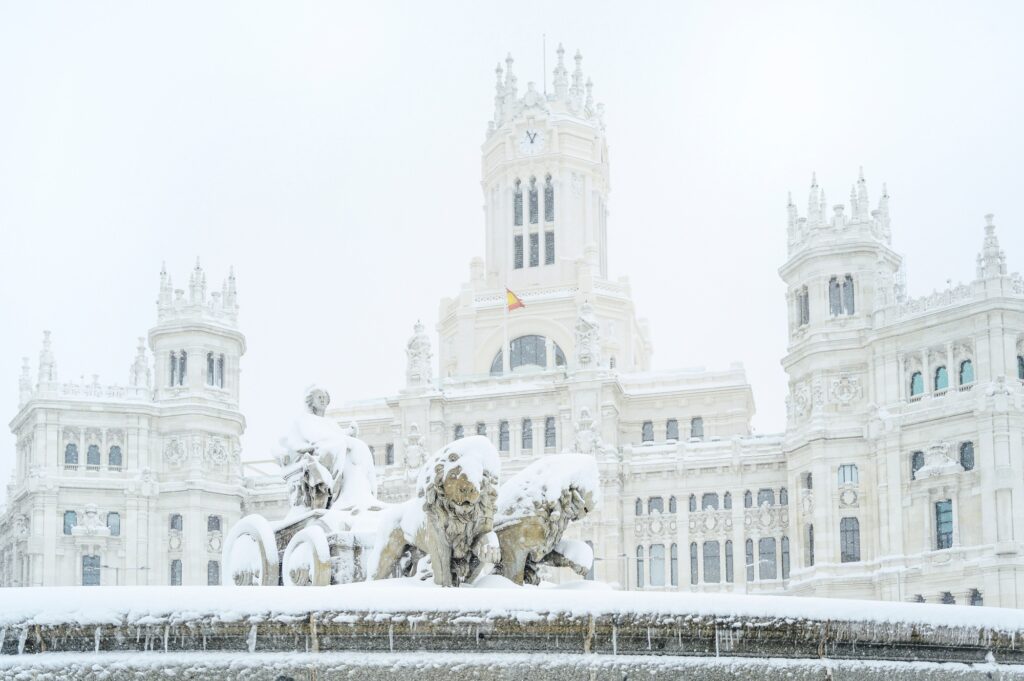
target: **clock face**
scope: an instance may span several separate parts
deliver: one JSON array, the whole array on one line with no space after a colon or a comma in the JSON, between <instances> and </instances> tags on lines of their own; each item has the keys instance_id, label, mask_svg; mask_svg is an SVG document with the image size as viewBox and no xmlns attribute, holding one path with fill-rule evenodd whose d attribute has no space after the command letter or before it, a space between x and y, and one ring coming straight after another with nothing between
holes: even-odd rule
<instances>
[{"instance_id":1,"label":"clock face","mask_svg":"<svg viewBox=\"0 0 1024 681\"><path fill-rule=\"evenodd\" d=\"M541 152L545 147L545 137L543 131L538 129L528 128L521 134L519 145L520 151L525 155L533 155Z\"/></svg>"}]
</instances>

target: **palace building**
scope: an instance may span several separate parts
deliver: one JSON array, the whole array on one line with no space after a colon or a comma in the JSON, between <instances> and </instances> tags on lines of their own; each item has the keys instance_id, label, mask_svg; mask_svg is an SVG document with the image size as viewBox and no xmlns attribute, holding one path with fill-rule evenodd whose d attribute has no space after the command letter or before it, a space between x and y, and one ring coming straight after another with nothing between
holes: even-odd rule
<instances>
[{"instance_id":1,"label":"palace building","mask_svg":"<svg viewBox=\"0 0 1024 681\"><path fill-rule=\"evenodd\" d=\"M787 594L1024 607L1024 280L1009 272L989 215L973 281L923 298L908 298L901 257L892 250L888 192L872 203L862 174L846 205L829 206L814 179L805 215L788 202L788 258L778 271L787 285L788 351L781 361L790 380L784 433L753 435L754 397L741 363L714 369L652 369L653 335L633 302L629 281L609 275L609 156L603 114L577 52L570 72L560 46L549 95L530 83L521 93L511 57L497 71L494 113L482 147L485 251L470 261L468 281L439 305L435 337L417 322L406 348L406 385L392 395L332 406L327 414L344 424L354 422L375 453L383 501L404 501L426 456L451 440L475 433L492 439L502 458L503 479L551 452L585 452L598 458L604 494L604 506L569 530L569 536L591 539L597 560L591 576L633 589ZM286 510L285 489L272 466L239 464L238 360L246 347L238 326L233 276L220 294L206 295L204 273L196 266L187 299L163 273L157 323L148 336L154 371L142 346L127 387L60 384L47 339L34 384L26 367L20 410L12 422L19 460L0 522L0 581L8 585L103 583L213 583L222 529L250 511L278 517ZM563 570L552 570L550 580L576 578ZM523 304L510 310L508 290Z\"/></svg>"}]
</instances>

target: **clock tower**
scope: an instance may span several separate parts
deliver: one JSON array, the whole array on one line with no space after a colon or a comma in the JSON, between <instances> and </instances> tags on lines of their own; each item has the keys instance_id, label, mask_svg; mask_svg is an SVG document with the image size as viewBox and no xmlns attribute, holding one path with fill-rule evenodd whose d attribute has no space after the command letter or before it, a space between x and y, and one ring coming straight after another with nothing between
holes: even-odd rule
<instances>
[{"instance_id":1,"label":"clock tower","mask_svg":"<svg viewBox=\"0 0 1024 681\"><path fill-rule=\"evenodd\" d=\"M608 191L608 154L603 121L603 106L593 101L591 80L583 78L581 53L575 54L575 67L571 75L564 63L564 48L558 46L558 63L553 73L553 94L543 94L532 81L521 96L510 55L504 69L498 64L494 114L482 150L482 169L486 219L486 274L489 285L516 288L563 283L576 278L576 262L582 258L592 260L598 276L607 277L606 219Z\"/></svg>"}]
</instances>

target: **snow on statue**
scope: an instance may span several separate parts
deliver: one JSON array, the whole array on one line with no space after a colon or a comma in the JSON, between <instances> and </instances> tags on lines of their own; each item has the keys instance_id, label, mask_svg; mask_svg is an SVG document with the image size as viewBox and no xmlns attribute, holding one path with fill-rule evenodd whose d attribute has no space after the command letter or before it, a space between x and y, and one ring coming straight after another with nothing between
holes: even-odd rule
<instances>
[{"instance_id":1,"label":"snow on statue","mask_svg":"<svg viewBox=\"0 0 1024 681\"><path fill-rule=\"evenodd\" d=\"M364 508L379 508L376 498L377 487L373 460L368 446L354 436L356 432L354 427L344 431L336 422L324 417L331 398L327 391L314 385L307 389L305 400L308 410L298 417L285 437L281 439L276 457L290 486L293 507L313 510L335 508L343 509Z\"/></svg>"},{"instance_id":2,"label":"snow on statue","mask_svg":"<svg viewBox=\"0 0 1024 681\"><path fill-rule=\"evenodd\" d=\"M442 586L459 586L489 572L500 557L498 539L492 529L495 508L500 462L493 444L484 436L470 436L451 443L438 451L422 469L418 480L416 497L381 514L375 545L378 552L375 569L370 567L375 579L385 579L400 569L406 574L415 570L417 559L424 554L429 556L435 583Z\"/></svg>"}]
</instances>

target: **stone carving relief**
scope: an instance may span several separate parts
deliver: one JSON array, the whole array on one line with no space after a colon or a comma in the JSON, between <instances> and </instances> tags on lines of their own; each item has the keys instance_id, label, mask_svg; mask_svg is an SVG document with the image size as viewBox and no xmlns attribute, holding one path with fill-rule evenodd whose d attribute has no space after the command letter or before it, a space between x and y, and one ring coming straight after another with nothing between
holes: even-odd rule
<instances>
[{"instance_id":1,"label":"stone carving relief","mask_svg":"<svg viewBox=\"0 0 1024 681\"><path fill-rule=\"evenodd\" d=\"M579 369L596 368L600 362L600 332L599 325L594 315L592 307L588 301L583 301L575 327L576 353L576 364Z\"/></svg>"},{"instance_id":2,"label":"stone carving relief","mask_svg":"<svg viewBox=\"0 0 1024 681\"><path fill-rule=\"evenodd\" d=\"M852 487L846 487L840 491L839 498L840 507L845 508L855 508L859 506L859 496L856 490Z\"/></svg>"},{"instance_id":3,"label":"stone carving relief","mask_svg":"<svg viewBox=\"0 0 1024 681\"><path fill-rule=\"evenodd\" d=\"M406 468L412 471L418 471L424 460L425 449L423 445L423 438L416 423L411 423L409 427L409 432L405 439L405 464Z\"/></svg>"},{"instance_id":4,"label":"stone carving relief","mask_svg":"<svg viewBox=\"0 0 1024 681\"><path fill-rule=\"evenodd\" d=\"M843 372L838 376L831 379L830 384L830 396L832 400L842 405L847 405L863 398L863 388L859 377Z\"/></svg>"},{"instance_id":5,"label":"stone carving relief","mask_svg":"<svg viewBox=\"0 0 1024 681\"><path fill-rule=\"evenodd\" d=\"M932 444L924 451L925 459L924 466L914 474L914 479L919 480L962 472L964 468L950 454L952 448L950 443L940 441Z\"/></svg>"},{"instance_id":6,"label":"stone carving relief","mask_svg":"<svg viewBox=\"0 0 1024 681\"><path fill-rule=\"evenodd\" d=\"M800 381L793 387L793 405L794 413L797 417L802 418L808 414L811 406L811 390L808 381Z\"/></svg>"},{"instance_id":7,"label":"stone carving relief","mask_svg":"<svg viewBox=\"0 0 1024 681\"><path fill-rule=\"evenodd\" d=\"M600 454L613 455L617 452L614 447L605 444L599 434L598 429L592 417L588 408L584 407L580 410L579 420L574 424L575 434L573 452L596 455Z\"/></svg>"},{"instance_id":8,"label":"stone carving relief","mask_svg":"<svg viewBox=\"0 0 1024 681\"><path fill-rule=\"evenodd\" d=\"M708 536L731 535L733 527L732 510L717 510L710 507L700 511L689 514L688 524L691 535L701 535Z\"/></svg>"},{"instance_id":9,"label":"stone carving relief","mask_svg":"<svg viewBox=\"0 0 1024 681\"><path fill-rule=\"evenodd\" d=\"M414 327L414 333L407 343L406 349L407 359L407 385L411 386L420 385L429 385L432 380L432 353L430 340L421 322L417 321Z\"/></svg>"},{"instance_id":10,"label":"stone carving relief","mask_svg":"<svg viewBox=\"0 0 1024 681\"><path fill-rule=\"evenodd\" d=\"M30 523L29 518L26 514L18 513L13 518L14 537L27 537L30 533Z\"/></svg>"},{"instance_id":11,"label":"stone carving relief","mask_svg":"<svg viewBox=\"0 0 1024 681\"><path fill-rule=\"evenodd\" d=\"M164 458L167 463L173 466L180 466L187 460L187 451L180 440L176 438L171 438L165 443L164 450Z\"/></svg>"},{"instance_id":12,"label":"stone carving relief","mask_svg":"<svg viewBox=\"0 0 1024 681\"><path fill-rule=\"evenodd\" d=\"M776 530L787 530L789 523L787 506L773 506L764 501L758 508L744 510L744 527L749 532L756 531L763 534L768 534Z\"/></svg>"},{"instance_id":13,"label":"stone carving relief","mask_svg":"<svg viewBox=\"0 0 1024 681\"><path fill-rule=\"evenodd\" d=\"M206 461L215 466L220 466L226 464L229 457L227 449L224 442L220 438L212 437L208 441L205 453Z\"/></svg>"},{"instance_id":14,"label":"stone carving relief","mask_svg":"<svg viewBox=\"0 0 1024 681\"><path fill-rule=\"evenodd\" d=\"M72 534L76 536L86 536L109 535L110 531L103 522L98 511L96 504L89 503L86 506L79 522L72 529Z\"/></svg>"}]
</instances>

